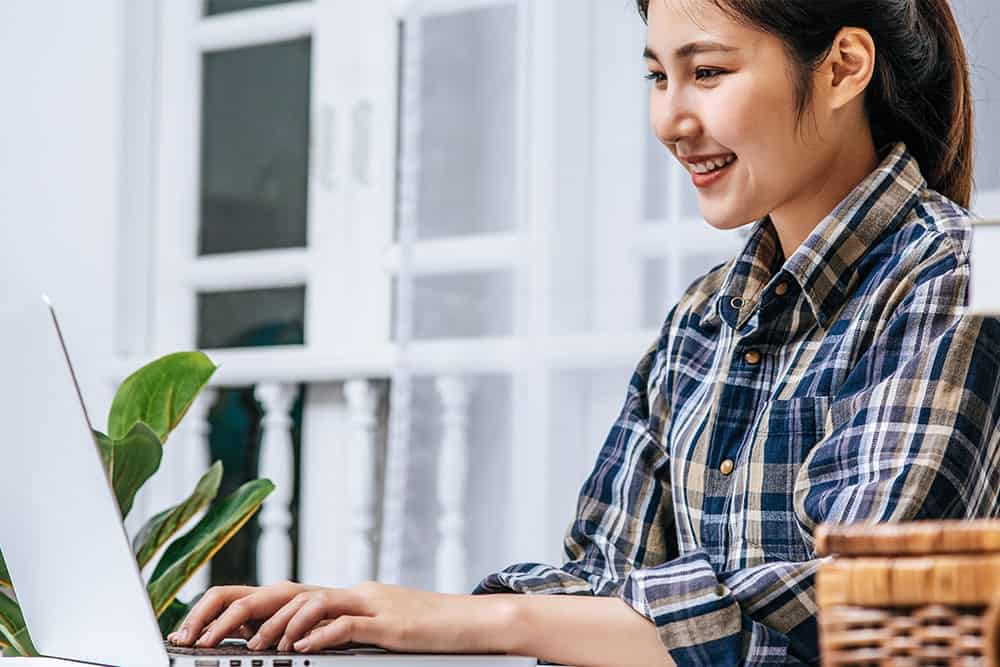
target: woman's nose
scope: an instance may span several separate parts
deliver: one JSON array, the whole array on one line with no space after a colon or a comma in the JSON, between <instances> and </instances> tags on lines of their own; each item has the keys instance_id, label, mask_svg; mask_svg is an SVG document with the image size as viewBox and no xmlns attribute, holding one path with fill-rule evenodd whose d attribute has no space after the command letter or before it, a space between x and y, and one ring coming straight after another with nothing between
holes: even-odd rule
<instances>
[{"instance_id":1,"label":"woman's nose","mask_svg":"<svg viewBox=\"0 0 1000 667\"><path fill-rule=\"evenodd\" d=\"M673 145L685 139L696 137L701 131L701 126L695 113L677 96L663 93L653 98L650 109L652 128L659 140L666 145Z\"/></svg>"}]
</instances>

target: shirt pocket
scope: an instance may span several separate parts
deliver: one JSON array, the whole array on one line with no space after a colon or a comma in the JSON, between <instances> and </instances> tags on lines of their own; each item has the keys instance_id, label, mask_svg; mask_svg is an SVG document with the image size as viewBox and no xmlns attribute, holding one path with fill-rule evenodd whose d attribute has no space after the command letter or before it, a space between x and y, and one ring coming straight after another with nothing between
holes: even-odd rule
<instances>
[{"instance_id":1,"label":"shirt pocket","mask_svg":"<svg viewBox=\"0 0 1000 667\"><path fill-rule=\"evenodd\" d=\"M794 493L797 476L808 454L824 436L826 418L832 399L826 396L808 396L782 400L773 400L766 406L750 449L741 480L739 497L733 500L742 503L745 513L740 526L731 526L747 547L748 561L767 562L776 560L799 561L809 558L809 549L801 535L794 507Z\"/></svg>"},{"instance_id":2,"label":"shirt pocket","mask_svg":"<svg viewBox=\"0 0 1000 667\"><path fill-rule=\"evenodd\" d=\"M799 446L790 448L805 455L824 433L826 418L829 412L832 400L830 396L805 396L788 399L770 401L765 408L765 413L761 421L758 435L773 438L778 444L785 442ZM813 440L811 436L819 436Z\"/></svg>"}]
</instances>

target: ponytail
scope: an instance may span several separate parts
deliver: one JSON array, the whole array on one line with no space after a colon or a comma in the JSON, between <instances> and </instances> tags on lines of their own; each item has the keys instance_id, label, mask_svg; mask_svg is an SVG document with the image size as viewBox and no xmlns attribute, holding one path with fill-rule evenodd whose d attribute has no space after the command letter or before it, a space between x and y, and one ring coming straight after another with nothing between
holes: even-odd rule
<instances>
[{"instance_id":1,"label":"ponytail","mask_svg":"<svg viewBox=\"0 0 1000 667\"><path fill-rule=\"evenodd\" d=\"M973 106L968 59L958 25L948 0L917 0L916 17L925 48L921 50L927 60L923 80L915 82L918 97L911 116L904 119L913 127L914 155L918 151L924 158L920 163L926 170L925 177L931 187L964 207L969 208L973 186ZM887 98L883 101L889 105L905 103L905 98Z\"/></svg>"}]
</instances>

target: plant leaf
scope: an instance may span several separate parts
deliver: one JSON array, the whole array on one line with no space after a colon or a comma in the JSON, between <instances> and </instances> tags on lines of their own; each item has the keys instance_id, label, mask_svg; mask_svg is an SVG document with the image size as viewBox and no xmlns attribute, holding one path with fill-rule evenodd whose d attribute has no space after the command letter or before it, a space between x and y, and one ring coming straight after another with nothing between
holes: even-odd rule
<instances>
[{"instance_id":1,"label":"plant leaf","mask_svg":"<svg viewBox=\"0 0 1000 667\"><path fill-rule=\"evenodd\" d=\"M133 547L140 569L149 563L158 550L178 532L192 517L211 503L218 493L223 471L222 462L217 460L199 481L191 495L181 503L154 516L143 526L133 541Z\"/></svg>"},{"instance_id":2,"label":"plant leaf","mask_svg":"<svg viewBox=\"0 0 1000 667\"><path fill-rule=\"evenodd\" d=\"M148 425L162 442L166 442L168 434L176 427L198 394L208 381L217 368L203 352L179 352L164 356L140 368L123 381L112 402L108 422L109 435L113 439L119 439L131 430L134 424L141 421Z\"/></svg>"},{"instance_id":3,"label":"plant leaf","mask_svg":"<svg viewBox=\"0 0 1000 667\"><path fill-rule=\"evenodd\" d=\"M157 618L165 611L180 589L202 565L210 559L252 516L260 507L264 500L274 490L274 484L266 478L247 482L225 499L212 507L191 531L171 543L156 566L147 589Z\"/></svg>"},{"instance_id":4,"label":"plant leaf","mask_svg":"<svg viewBox=\"0 0 1000 667\"><path fill-rule=\"evenodd\" d=\"M34 657L38 654L31 640L20 609L17 603L4 593L0 593L0 639L17 655L28 657Z\"/></svg>"},{"instance_id":5,"label":"plant leaf","mask_svg":"<svg viewBox=\"0 0 1000 667\"><path fill-rule=\"evenodd\" d=\"M93 432L98 444L99 449L123 518L128 515L136 494L141 487L158 469L162 458L162 446L156 434L144 423L136 422L124 438L115 440L97 431Z\"/></svg>"},{"instance_id":6,"label":"plant leaf","mask_svg":"<svg viewBox=\"0 0 1000 667\"><path fill-rule=\"evenodd\" d=\"M2 551L0 551L0 587L4 587L12 588L12 584L10 575L7 569L3 556Z\"/></svg>"},{"instance_id":7,"label":"plant leaf","mask_svg":"<svg viewBox=\"0 0 1000 667\"><path fill-rule=\"evenodd\" d=\"M163 613L158 617L158 622L162 638L166 639L167 635L174 631L179 625L189 611L190 605L174 599Z\"/></svg>"}]
</instances>

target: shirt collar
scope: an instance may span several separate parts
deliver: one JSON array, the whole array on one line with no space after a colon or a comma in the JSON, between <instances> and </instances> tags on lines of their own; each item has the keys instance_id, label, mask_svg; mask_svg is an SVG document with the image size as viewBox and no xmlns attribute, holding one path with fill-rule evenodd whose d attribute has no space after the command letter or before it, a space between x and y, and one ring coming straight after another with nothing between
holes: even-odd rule
<instances>
[{"instance_id":1,"label":"shirt collar","mask_svg":"<svg viewBox=\"0 0 1000 667\"><path fill-rule=\"evenodd\" d=\"M878 167L854 188L813 230L807 238L783 264L780 244L769 215L757 221L743 250L738 256L717 294L709 301L705 321L725 320L739 329L749 319L769 285L781 281L776 276L782 272L799 285L819 325L826 330L852 289L859 261L878 238L899 224L912 208L926 184L916 160L907 150L903 141L884 146L881 152L884 156ZM732 301L737 298L743 300L739 308Z\"/></svg>"}]
</instances>

